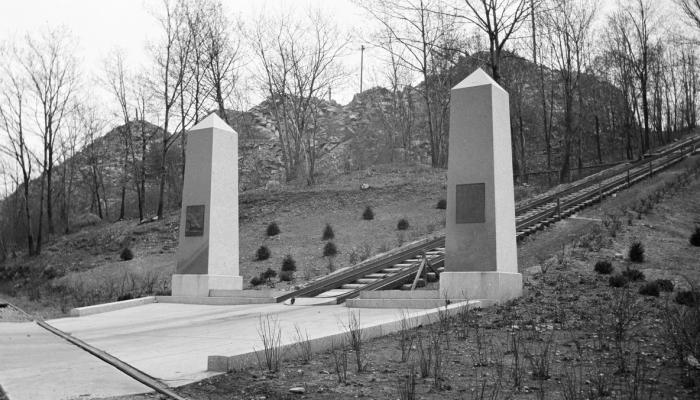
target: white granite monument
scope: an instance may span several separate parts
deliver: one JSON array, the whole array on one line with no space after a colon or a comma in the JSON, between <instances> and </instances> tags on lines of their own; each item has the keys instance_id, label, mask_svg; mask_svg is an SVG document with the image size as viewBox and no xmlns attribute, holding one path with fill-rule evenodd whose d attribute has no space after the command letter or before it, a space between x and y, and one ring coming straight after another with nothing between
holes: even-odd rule
<instances>
[{"instance_id":1,"label":"white granite monument","mask_svg":"<svg viewBox=\"0 0 700 400\"><path fill-rule=\"evenodd\" d=\"M238 178L238 134L213 112L187 132L186 163L183 190L176 272L172 277L172 296L207 297L210 290L242 290L242 278L239 273Z\"/></svg>"},{"instance_id":2,"label":"white granite monument","mask_svg":"<svg viewBox=\"0 0 700 400\"><path fill-rule=\"evenodd\" d=\"M484 299L502 301L521 296L522 292L522 276L518 273L517 256L509 106L509 98L507 92L482 70L478 69L452 89L451 97L447 197L445 270L440 277L440 294L449 299Z\"/></svg>"}]
</instances>

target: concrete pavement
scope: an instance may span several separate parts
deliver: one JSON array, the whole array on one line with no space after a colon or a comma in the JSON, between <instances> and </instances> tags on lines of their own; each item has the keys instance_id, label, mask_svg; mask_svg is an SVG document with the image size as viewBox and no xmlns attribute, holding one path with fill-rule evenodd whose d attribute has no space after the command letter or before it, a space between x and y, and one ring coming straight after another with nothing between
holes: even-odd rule
<instances>
[{"instance_id":1,"label":"concrete pavement","mask_svg":"<svg viewBox=\"0 0 700 400\"><path fill-rule=\"evenodd\" d=\"M172 387L188 384L218 374L207 370L208 356L218 356L235 358L263 348L258 331L261 315L269 315L278 322L282 333L282 345L295 343L295 324L312 340L322 341L331 336L343 334L346 330L349 312L359 313L361 326L373 330L374 334L401 319L403 314L423 322L432 311L431 320L435 320L435 310L357 309L350 310L343 305L315 306L293 306L280 304L236 305L221 306L165 303L156 303L80 317L64 318L47 321L51 325L121 360ZM83 395L98 396L113 396L152 391L104 362L55 336L33 323L1 323L0 328L0 382L12 400L69 398Z\"/></svg>"},{"instance_id":2,"label":"concrete pavement","mask_svg":"<svg viewBox=\"0 0 700 400\"><path fill-rule=\"evenodd\" d=\"M132 379L115 368L31 322L1 322L0 327L0 382L10 400L53 400L102 397L149 392L151 389Z\"/></svg>"},{"instance_id":3,"label":"concrete pavement","mask_svg":"<svg viewBox=\"0 0 700 400\"><path fill-rule=\"evenodd\" d=\"M233 356L263 349L258 330L261 314L271 315L278 320L282 333L282 345L294 342L295 324L308 333L310 339L320 338L344 332L349 310L343 305L323 306L291 306L276 304L221 306L157 303L122 310L76 318L68 318L46 321L52 325L124 361L171 386L179 386L206 378L216 373L207 371L207 358L211 355ZM377 325L401 318L399 309L362 309L359 320L363 326ZM426 310L413 310L420 313Z\"/></svg>"}]
</instances>

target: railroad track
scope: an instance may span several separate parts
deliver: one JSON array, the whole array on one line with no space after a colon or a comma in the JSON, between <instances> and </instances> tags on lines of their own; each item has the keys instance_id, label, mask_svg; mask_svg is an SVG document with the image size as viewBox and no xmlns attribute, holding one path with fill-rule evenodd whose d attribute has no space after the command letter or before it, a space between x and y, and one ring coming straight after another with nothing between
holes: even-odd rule
<instances>
[{"instance_id":1,"label":"railroad track","mask_svg":"<svg viewBox=\"0 0 700 400\"><path fill-rule=\"evenodd\" d=\"M558 192L537 198L516 208L516 239L520 240L607 197L663 170L680 161L685 157L695 152L700 144L700 136L696 136L667 146L647 155L641 160L630 164L626 169L612 168L610 173L601 173L592 178L585 178ZM308 284L304 287L276 298L277 302L308 297L325 298L338 304L359 295L360 291L369 290L383 290L414 287L425 283L424 279L414 280L425 259L434 271L427 274L426 278L435 278L444 268L445 238L442 237L418 241L376 258L368 260L355 266L324 277ZM414 281L413 286L406 283L410 281Z\"/></svg>"}]
</instances>

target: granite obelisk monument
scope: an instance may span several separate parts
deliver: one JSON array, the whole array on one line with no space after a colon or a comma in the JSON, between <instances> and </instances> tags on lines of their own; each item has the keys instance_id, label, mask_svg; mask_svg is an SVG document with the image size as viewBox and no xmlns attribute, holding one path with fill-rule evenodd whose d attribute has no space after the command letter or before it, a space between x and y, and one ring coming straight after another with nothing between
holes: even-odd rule
<instances>
[{"instance_id":1,"label":"granite obelisk monument","mask_svg":"<svg viewBox=\"0 0 700 400\"><path fill-rule=\"evenodd\" d=\"M522 276L518 273L515 222L515 216L509 105L508 93L482 70L478 69L452 89L451 97L447 197L445 270L440 277L440 294L448 298L487 299L501 302L522 295Z\"/></svg>"},{"instance_id":2,"label":"granite obelisk monument","mask_svg":"<svg viewBox=\"0 0 700 400\"><path fill-rule=\"evenodd\" d=\"M179 235L179 243L176 255L177 263L176 272L172 277L172 296L207 297L210 290L224 289L229 290L242 290L242 278L239 273L238 178L238 134L213 112L189 130L187 134L186 161Z\"/></svg>"}]
</instances>

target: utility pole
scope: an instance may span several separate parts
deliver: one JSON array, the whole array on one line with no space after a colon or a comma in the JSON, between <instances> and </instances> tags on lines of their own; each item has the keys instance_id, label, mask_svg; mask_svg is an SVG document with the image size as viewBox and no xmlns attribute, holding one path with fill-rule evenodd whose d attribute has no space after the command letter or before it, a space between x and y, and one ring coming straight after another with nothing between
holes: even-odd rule
<instances>
[{"instance_id":1,"label":"utility pole","mask_svg":"<svg viewBox=\"0 0 700 400\"><path fill-rule=\"evenodd\" d=\"M363 84L363 53L364 55L365 46L363 45L361 45L361 61L360 80L360 93L362 92Z\"/></svg>"}]
</instances>

